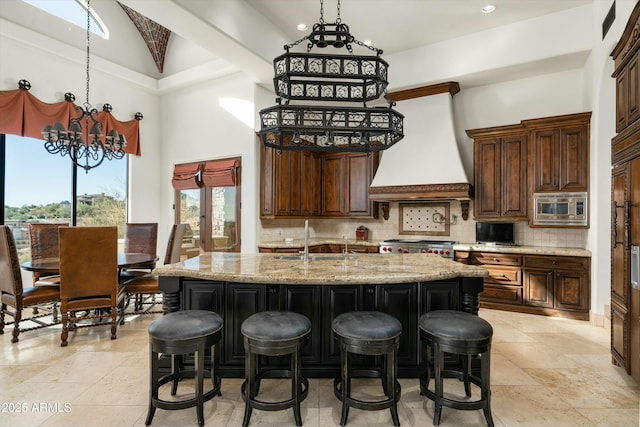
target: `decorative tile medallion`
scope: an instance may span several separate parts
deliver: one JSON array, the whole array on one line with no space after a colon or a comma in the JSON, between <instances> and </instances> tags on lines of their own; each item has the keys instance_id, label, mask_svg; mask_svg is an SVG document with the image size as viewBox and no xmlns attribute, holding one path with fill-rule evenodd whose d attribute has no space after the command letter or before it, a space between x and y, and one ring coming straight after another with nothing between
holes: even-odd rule
<instances>
[{"instance_id":1,"label":"decorative tile medallion","mask_svg":"<svg viewBox=\"0 0 640 427\"><path fill-rule=\"evenodd\" d=\"M400 213L400 234L440 236L449 235L450 221L449 210L450 212L450 202L441 202L437 203L399 203Z\"/></svg>"}]
</instances>

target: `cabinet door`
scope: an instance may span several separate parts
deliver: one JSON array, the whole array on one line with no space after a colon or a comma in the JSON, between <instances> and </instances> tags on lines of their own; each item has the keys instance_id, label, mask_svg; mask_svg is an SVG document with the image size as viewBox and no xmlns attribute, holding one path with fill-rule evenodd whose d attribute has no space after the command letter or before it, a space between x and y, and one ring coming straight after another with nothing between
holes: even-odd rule
<instances>
[{"instance_id":1,"label":"cabinet door","mask_svg":"<svg viewBox=\"0 0 640 427\"><path fill-rule=\"evenodd\" d=\"M560 132L556 129L540 130L534 132L534 184L534 192L555 191L559 190L559 185L558 181L560 161L559 144Z\"/></svg>"},{"instance_id":2,"label":"cabinet door","mask_svg":"<svg viewBox=\"0 0 640 427\"><path fill-rule=\"evenodd\" d=\"M420 302L419 309L420 315L431 311L440 310L459 310L459 284L457 280L453 281L441 282L434 282L420 283Z\"/></svg>"},{"instance_id":3,"label":"cabinet door","mask_svg":"<svg viewBox=\"0 0 640 427\"><path fill-rule=\"evenodd\" d=\"M275 212L274 205L274 195L275 191L274 182L275 162L276 150L269 148L263 146L261 152L261 191L260 196L261 212L261 216L273 216Z\"/></svg>"},{"instance_id":4,"label":"cabinet door","mask_svg":"<svg viewBox=\"0 0 640 427\"><path fill-rule=\"evenodd\" d=\"M276 215L286 216L291 215L300 215L301 194L300 171L300 152L294 151L283 150L280 154L276 154L275 167L275 171L276 175L275 180L275 207Z\"/></svg>"},{"instance_id":5,"label":"cabinet door","mask_svg":"<svg viewBox=\"0 0 640 427\"><path fill-rule=\"evenodd\" d=\"M399 320L402 325L402 333L400 337L400 341L398 353L398 364L416 364L418 359L418 355L419 350L416 318L418 310L417 285L416 283L407 284L377 285L376 306L377 310L388 314Z\"/></svg>"},{"instance_id":6,"label":"cabinet door","mask_svg":"<svg viewBox=\"0 0 640 427\"><path fill-rule=\"evenodd\" d=\"M629 293L628 286L630 253L627 243L628 238L626 225L627 221L627 216L626 204L630 197L630 163L613 168L612 177L612 191L611 195L612 199L612 215L611 270L612 274L611 293L611 299L615 301L626 310L628 306Z\"/></svg>"},{"instance_id":7,"label":"cabinet door","mask_svg":"<svg viewBox=\"0 0 640 427\"><path fill-rule=\"evenodd\" d=\"M553 270L533 269L523 269L524 285L524 292L523 303L526 305L539 307L552 308L554 307L554 274Z\"/></svg>"},{"instance_id":8,"label":"cabinet door","mask_svg":"<svg viewBox=\"0 0 640 427\"><path fill-rule=\"evenodd\" d=\"M628 99L627 100L627 119L626 123L633 123L640 115L640 75L638 61L639 56L637 52L629 61L626 67L628 79L627 88Z\"/></svg>"},{"instance_id":9,"label":"cabinet door","mask_svg":"<svg viewBox=\"0 0 640 427\"><path fill-rule=\"evenodd\" d=\"M309 340L302 349L302 363L320 363L321 359L322 329L320 313L321 293L321 286L298 285L286 285L282 287L282 304L281 309L301 314L307 317L311 322L312 329Z\"/></svg>"},{"instance_id":10,"label":"cabinet door","mask_svg":"<svg viewBox=\"0 0 640 427\"><path fill-rule=\"evenodd\" d=\"M528 200L529 198L527 176L528 178L528 152L527 137L522 135L504 138L502 143L501 184L501 216L512 218L526 218L528 215Z\"/></svg>"},{"instance_id":11,"label":"cabinet door","mask_svg":"<svg viewBox=\"0 0 640 427\"><path fill-rule=\"evenodd\" d=\"M619 366L624 367L627 372L630 373L629 346L629 314L626 307L619 306L616 302L612 301L611 308L611 347L612 357Z\"/></svg>"},{"instance_id":12,"label":"cabinet door","mask_svg":"<svg viewBox=\"0 0 640 427\"><path fill-rule=\"evenodd\" d=\"M556 270L554 280L554 307L559 309L585 311L589 309L589 280L585 270Z\"/></svg>"},{"instance_id":13,"label":"cabinet door","mask_svg":"<svg viewBox=\"0 0 640 427\"><path fill-rule=\"evenodd\" d=\"M300 153L300 183L301 187L300 212L301 216L317 216L320 212L320 190L321 186L320 177L320 160L318 154L311 152L305 151Z\"/></svg>"},{"instance_id":14,"label":"cabinet door","mask_svg":"<svg viewBox=\"0 0 640 427\"><path fill-rule=\"evenodd\" d=\"M587 126L574 126L562 128L560 132L560 154L559 177L558 186L560 191L587 191L589 182L588 171L589 158L588 154L589 150L588 143Z\"/></svg>"},{"instance_id":15,"label":"cabinet door","mask_svg":"<svg viewBox=\"0 0 640 427\"><path fill-rule=\"evenodd\" d=\"M368 189L373 177L372 159L374 155L370 155L358 153L350 153L346 156L347 170L348 192L346 199L346 214L349 216L371 216L373 209L373 203L369 201Z\"/></svg>"},{"instance_id":16,"label":"cabinet door","mask_svg":"<svg viewBox=\"0 0 640 427\"><path fill-rule=\"evenodd\" d=\"M628 69L626 66L616 78L616 132L622 131L627 125L628 120L629 102L628 79Z\"/></svg>"},{"instance_id":17,"label":"cabinet door","mask_svg":"<svg viewBox=\"0 0 640 427\"><path fill-rule=\"evenodd\" d=\"M343 216L344 212L345 190L345 158L343 154L323 155L321 162L322 186L322 201L321 212L323 216Z\"/></svg>"},{"instance_id":18,"label":"cabinet door","mask_svg":"<svg viewBox=\"0 0 640 427\"><path fill-rule=\"evenodd\" d=\"M322 363L339 365L340 361L340 350L333 337L332 330L332 322L334 318L343 313L359 310L362 310L362 287L355 285L340 285L338 286L322 286L322 311L323 321L321 333L322 333Z\"/></svg>"},{"instance_id":19,"label":"cabinet door","mask_svg":"<svg viewBox=\"0 0 640 427\"><path fill-rule=\"evenodd\" d=\"M245 351L241 329L242 322L248 318L252 314L266 310L266 286L262 285L258 285L235 283L227 283L225 307L227 315L224 327L225 341L225 363L232 365L242 365L244 362Z\"/></svg>"},{"instance_id":20,"label":"cabinet door","mask_svg":"<svg viewBox=\"0 0 640 427\"><path fill-rule=\"evenodd\" d=\"M476 218L495 218L500 216L502 204L501 201L501 140L497 137L496 139L476 141L474 145L475 192L474 209L474 214Z\"/></svg>"},{"instance_id":21,"label":"cabinet door","mask_svg":"<svg viewBox=\"0 0 640 427\"><path fill-rule=\"evenodd\" d=\"M224 282L218 282L196 281L185 280L183 283L184 289L184 297L182 301L183 306L183 310L206 310L215 312L225 319L224 294ZM220 364L224 363L225 345L225 341L224 337L215 347L215 357L216 363ZM194 355L192 354L185 357L186 363L194 363ZM210 359L210 350L208 347L205 352L205 360L207 364ZM223 327L223 335L224 333L224 325Z\"/></svg>"}]
</instances>

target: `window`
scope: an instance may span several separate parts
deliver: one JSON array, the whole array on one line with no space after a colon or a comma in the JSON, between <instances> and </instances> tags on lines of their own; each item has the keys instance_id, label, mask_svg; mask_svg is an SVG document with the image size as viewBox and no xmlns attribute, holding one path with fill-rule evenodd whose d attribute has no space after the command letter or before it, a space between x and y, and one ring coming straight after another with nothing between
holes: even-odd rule
<instances>
[{"instance_id":1,"label":"window","mask_svg":"<svg viewBox=\"0 0 640 427\"><path fill-rule=\"evenodd\" d=\"M3 223L11 227L18 247L21 262L30 259L28 231L28 222L50 222L83 225L117 225L119 230L123 230L126 219L126 198L127 160L104 161L100 166L86 173L80 169L74 186L73 165L69 158L50 154L45 150L42 140L11 135L0 134L0 146L5 147L0 152L0 161L4 167L4 175L0 176L4 193ZM73 207L74 196L76 200L76 211L74 216ZM77 195L73 195L75 188Z\"/></svg>"},{"instance_id":2,"label":"window","mask_svg":"<svg viewBox=\"0 0 640 427\"><path fill-rule=\"evenodd\" d=\"M189 225L191 231L183 244L183 258L196 256L201 252L240 252L240 158L227 159L179 165L175 166L172 183L176 191L176 223L185 223Z\"/></svg>"},{"instance_id":3,"label":"window","mask_svg":"<svg viewBox=\"0 0 640 427\"><path fill-rule=\"evenodd\" d=\"M87 5L86 0L58 0L54 1L50 0L23 0L23 1L48 13L75 25L86 30L87 20ZM95 12L92 7L90 11L91 17L90 31L108 40L109 36L108 30L100 17Z\"/></svg>"}]
</instances>

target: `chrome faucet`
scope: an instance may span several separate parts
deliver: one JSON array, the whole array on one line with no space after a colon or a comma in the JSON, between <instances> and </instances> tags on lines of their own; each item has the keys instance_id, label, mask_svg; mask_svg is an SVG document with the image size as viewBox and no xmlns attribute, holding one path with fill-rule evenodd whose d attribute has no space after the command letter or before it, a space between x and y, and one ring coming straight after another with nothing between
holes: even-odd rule
<instances>
[{"instance_id":1,"label":"chrome faucet","mask_svg":"<svg viewBox=\"0 0 640 427\"><path fill-rule=\"evenodd\" d=\"M309 235L308 220L305 220L304 241L304 246L303 261L308 263L309 259Z\"/></svg>"},{"instance_id":2,"label":"chrome faucet","mask_svg":"<svg viewBox=\"0 0 640 427\"><path fill-rule=\"evenodd\" d=\"M348 238L345 236L343 236L344 244L343 255L346 259L348 255L349 254L348 247Z\"/></svg>"}]
</instances>

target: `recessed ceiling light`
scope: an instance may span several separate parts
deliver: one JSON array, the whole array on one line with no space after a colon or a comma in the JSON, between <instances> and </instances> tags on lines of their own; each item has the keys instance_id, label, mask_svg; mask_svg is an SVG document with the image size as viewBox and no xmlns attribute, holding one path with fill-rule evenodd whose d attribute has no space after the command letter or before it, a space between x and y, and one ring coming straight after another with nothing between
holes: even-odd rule
<instances>
[{"instance_id":1,"label":"recessed ceiling light","mask_svg":"<svg viewBox=\"0 0 640 427\"><path fill-rule=\"evenodd\" d=\"M482 8L482 12L485 13L491 13L495 11L496 7L496 6L492 4L488 4Z\"/></svg>"},{"instance_id":2,"label":"recessed ceiling light","mask_svg":"<svg viewBox=\"0 0 640 427\"><path fill-rule=\"evenodd\" d=\"M363 40L363 44L365 44L367 46L372 46L373 44L374 43L370 40L365 40L364 42Z\"/></svg>"},{"instance_id":3,"label":"recessed ceiling light","mask_svg":"<svg viewBox=\"0 0 640 427\"><path fill-rule=\"evenodd\" d=\"M300 31L304 31L308 28L306 24L302 23L301 23L297 25L297 29Z\"/></svg>"}]
</instances>

